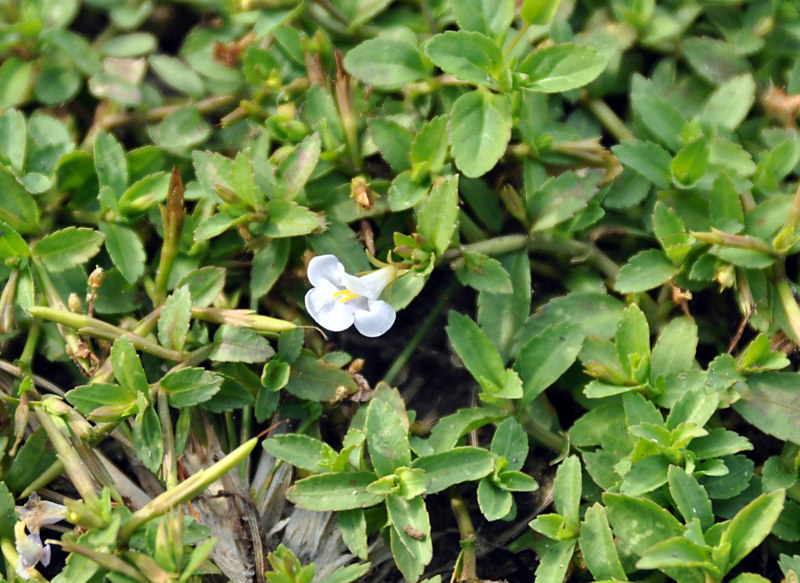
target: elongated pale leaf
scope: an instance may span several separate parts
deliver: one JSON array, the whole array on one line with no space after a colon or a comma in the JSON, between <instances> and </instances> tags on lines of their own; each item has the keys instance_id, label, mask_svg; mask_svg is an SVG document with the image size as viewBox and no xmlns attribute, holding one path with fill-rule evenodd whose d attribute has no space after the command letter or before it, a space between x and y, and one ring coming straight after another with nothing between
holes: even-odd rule
<instances>
[{"instance_id":1,"label":"elongated pale leaf","mask_svg":"<svg viewBox=\"0 0 800 583\"><path fill-rule=\"evenodd\" d=\"M694 518L698 519L704 532L714 524L713 510L707 493L694 477L678 466L670 466L668 473L668 482L670 491L679 511L687 523Z\"/></svg>"},{"instance_id":2,"label":"elongated pale leaf","mask_svg":"<svg viewBox=\"0 0 800 583\"><path fill-rule=\"evenodd\" d=\"M488 340L477 325L467 316L451 311L448 317L447 333L454 348L466 367L476 380L478 380L487 392L492 393L500 392L505 383L505 367L496 349Z\"/></svg>"},{"instance_id":3,"label":"elongated pale leaf","mask_svg":"<svg viewBox=\"0 0 800 583\"><path fill-rule=\"evenodd\" d=\"M407 430L390 405L379 399L373 399L368 406L365 428L367 443L371 460L379 476L385 476L393 473L397 468L410 465L411 460Z\"/></svg>"},{"instance_id":4,"label":"elongated pale leaf","mask_svg":"<svg viewBox=\"0 0 800 583\"><path fill-rule=\"evenodd\" d=\"M675 517L655 503L649 500L618 494L607 493L602 496L606 509L606 514L616 536L628 545L635 553L642 555L655 544L669 537L682 535L683 527Z\"/></svg>"}]
</instances>

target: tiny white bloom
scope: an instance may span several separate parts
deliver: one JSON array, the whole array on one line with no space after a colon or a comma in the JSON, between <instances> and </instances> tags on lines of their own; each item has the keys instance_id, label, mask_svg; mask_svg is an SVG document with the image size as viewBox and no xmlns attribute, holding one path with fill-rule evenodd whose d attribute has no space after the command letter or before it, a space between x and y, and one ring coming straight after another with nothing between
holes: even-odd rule
<instances>
[{"instance_id":1,"label":"tiny white bloom","mask_svg":"<svg viewBox=\"0 0 800 583\"><path fill-rule=\"evenodd\" d=\"M342 331L354 324L360 333L368 337L376 337L385 333L394 323L396 316L394 309L386 302L378 299L385 287L397 278L397 270L392 266L387 266L360 277L346 273L344 266L334 255L315 256L309 263L307 271L309 281L314 287L305 295L305 304L308 312L323 328L336 332Z\"/></svg>"},{"instance_id":2,"label":"tiny white bloom","mask_svg":"<svg viewBox=\"0 0 800 583\"><path fill-rule=\"evenodd\" d=\"M50 546L43 544L39 533L42 526L52 524L63 520L66 515L66 508L62 505L40 499L37 494L33 492L24 506L15 508L21 520L17 521L14 528L15 534L15 546L19 556L16 572L18 576L25 580L29 580L37 563L47 566L50 560L51 554ZM26 535L26 527L30 533Z\"/></svg>"}]
</instances>

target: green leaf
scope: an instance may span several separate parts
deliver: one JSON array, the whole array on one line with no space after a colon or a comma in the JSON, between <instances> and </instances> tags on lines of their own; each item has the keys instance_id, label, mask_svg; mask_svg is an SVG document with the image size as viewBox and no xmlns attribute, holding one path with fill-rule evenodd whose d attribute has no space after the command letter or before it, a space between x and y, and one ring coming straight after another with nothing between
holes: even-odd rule
<instances>
[{"instance_id":1,"label":"green leaf","mask_svg":"<svg viewBox=\"0 0 800 583\"><path fill-rule=\"evenodd\" d=\"M660 201L655 204L653 215L653 230L666 255L675 265L679 265L684 261L692 246L692 240L686 231L685 225L675 212Z\"/></svg>"},{"instance_id":2,"label":"green leaf","mask_svg":"<svg viewBox=\"0 0 800 583\"><path fill-rule=\"evenodd\" d=\"M705 37L689 37L682 42L683 55L692 69L702 78L715 85L720 86L732 77L748 73L750 68L746 59L737 53L733 46L723 41Z\"/></svg>"},{"instance_id":3,"label":"green leaf","mask_svg":"<svg viewBox=\"0 0 800 583\"><path fill-rule=\"evenodd\" d=\"M286 186L280 196L285 199L294 200L299 196L311 176L319 161L321 149L321 140L319 134L315 132L304 139L286 158L281 164L278 170L278 178L284 182Z\"/></svg>"},{"instance_id":4,"label":"green leaf","mask_svg":"<svg viewBox=\"0 0 800 583\"><path fill-rule=\"evenodd\" d=\"M181 59L164 54L149 55L148 60L151 68L166 85L179 92L190 96L196 99L200 99L203 95L205 91L202 79L188 64Z\"/></svg>"},{"instance_id":5,"label":"green leaf","mask_svg":"<svg viewBox=\"0 0 800 583\"><path fill-rule=\"evenodd\" d=\"M450 116L450 139L452 146L451 150L457 167L466 176L475 178L483 175L493 168L504 154L511 135L512 117L510 104L504 94L494 94L483 88L462 95L453 105Z\"/></svg>"},{"instance_id":6,"label":"green leaf","mask_svg":"<svg viewBox=\"0 0 800 583\"><path fill-rule=\"evenodd\" d=\"M392 494L386 497L386 506L389 519L392 525L392 530L402 544L417 561L425 566L432 560L432 549L431 532L429 516L422 497L418 496L410 499L406 499L397 495Z\"/></svg>"},{"instance_id":7,"label":"green leaf","mask_svg":"<svg viewBox=\"0 0 800 583\"><path fill-rule=\"evenodd\" d=\"M637 554L641 556L654 545L661 541L674 536L680 536L683 532L683 527L674 516L654 502L641 498L637 498L620 494L605 493L602 500L606 506L606 513L615 535L633 550Z\"/></svg>"},{"instance_id":8,"label":"green leaf","mask_svg":"<svg viewBox=\"0 0 800 583\"><path fill-rule=\"evenodd\" d=\"M50 271L59 272L82 264L98 253L105 237L102 233L91 229L71 226L47 235L35 243L32 250L34 254L40 258L44 264Z\"/></svg>"},{"instance_id":9,"label":"green leaf","mask_svg":"<svg viewBox=\"0 0 800 583\"><path fill-rule=\"evenodd\" d=\"M135 284L144 273L146 256L142 242L136 232L126 227L115 223L99 222L98 227L105 237L105 246L115 265L128 283Z\"/></svg>"},{"instance_id":10,"label":"green leaf","mask_svg":"<svg viewBox=\"0 0 800 583\"><path fill-rule=\"evenodd\" d=\"M523 383L524 396L520 402L520 406L525 406L532 401L548 387L561 377L574 362L582 348L585 336L580 327L570 322L564 322L544 330L538 335L533 337L522 347L517 358L514 363L514 368L518 373Z\"/></svg>"},{"instance_id":11,"label":"green leaf","mask_svg":"<svg viewBox=\"0 0 800 583\"><path fill-rule=\"evenodd\" d=\"M524 429L516 419L509 417L497 426L490 447L490 451L496 455L504 457L508 462L507 470L520 470L523 466L528 453L528 439Z\"/></svg>"},{"instance_id":12,"label":"green leaf","mask_svg":"<svg viewBox=\"0 0 800 583\"><path fill-rule=\"evenodd\" d=\"M307 208L286 200L270 200L267 206L268 218L265 224L253 225L252 229L259 234L277 238L284 237L291 237L308 234L324 225L323 218Z\"/></svg>"},{"instance_id":13,"label":"green leaf","mask_svg":"<svg viewBox=\"0 0 800 583\"><path fill-rule=\"evenodd\" d=\"M533 53L520 64L518 71L529 77L522 85L527 90L546 93L560 93L584 86L598 78L607 66L607 57L590 47L565 43L539 50Z\"/></svg>"},{"instance_id":14,"label":"green leaf","mask_svg":"<svg viewBox=\"0 0 800 583\"><path fill-rule=\"evenodd\" d=\"M3 476L3 482L12 492L19 493L26 489L33 481L41 476L57 459L56 454L50 441L41 426L26 438L11 462L10 466Z\"/></svg>"},{"instance_id":15,"label":"green leaf","mask_svg":"<svg viewBox=\"0 0 800 583\"><path fill-rule=\"evenodd\" d=\"M626 141L610 148L622 164L631 168L646 178L660 189L668 189L671 184L671 171L672 159L668 152L658 145L650 142L637 141Z\"/></svg>"},{"instance_id":16,"label":"green leaf","mask_svg":"<svg viewBox=\"0 0 800 583\"><path fill-rule=\"evenodd\" d=\"M704 532L714 524L714 515L710 500L706 491L694 477L678 466L671 466L668 471L668 481L670 493L685 522L689 523L692 519L698 519Z\"/></svg>"},{"instance_id":17,"label":"green leaf","mask_svg":"<svg viewBox=\"0 0 800 583\"><path fill-rule=\"evenodd\" d=\"M66 399L71 404L82 414L86 416L91 420L114 421L121 419L138 412L137 393L132 389L118 385L114 385L103 383L93 383L88 385L83 385L71 390L66 393Z\"/></svg>"},{"instance_id":18,"label":"green leaf","mask_svg":"<svg viewBox=\"0 0 800 583\"><path fill-rule=\"evenodd\" d=\"M324 473L329 471L326 465L319 462L335 457L336 452L327 444L310 436L299 434L285 434L272 437L262 443L266 451L275 457L281 459L298 468L315 473Z\"/></svg>"},{"instance_id":19,"label":"green leaf","mask_svg":"<svg viewBox=\"0 0 800 583\"><path fill-rule=\"evenodd\" d=\"M153 473L157 473L162 463L164 452L164 446L161 425L157 414L151 405L136 417L133 428L133 442L137 455L145 467Z\"/></svg>"},{"instance_id":20,"label":"green leaf","mask_svg":"<svg viewBox=\"0 0 800 583\"><path fill-rule=\"evenodd\" d=\"M489 423L498 422L504 418L500 412L482 407L480 408L472 408L460 409L454 413L441 418L439 423L434 426L428 439L424 441L417 438L412 438L415 450L419 455L446 452L455 446L459 439L471 431Z\"/></svg>"},{"instance_id":21,"label":"green leaf","mask_svg":"<svg viewBox=\"0 0 800 583\"><path fill-rule=\"evenodd\" d=\"M378 475L385 476L392 474L400 467L408 467L411 463L411 458L407 430L401 421L395 410L381 399L372 399L369 404L364 428L371 461Z\"/></svg>"},{"instance_id":22,"label":"green leaf","mask_svg":"<svg viewBox=\"0 0 800 583\"><path fill-rule=\"evenodd\" d=\"M800 420L795 413L800 407L800 378L791 373L766 372L762 374L754 375L747 379L746 387L740 384L741 399L732 406L747 421L763 432L785 441L800 443Z\"/></svg>"},{"instance_id":23,"label":"green leaf","mask_svg":"<svg viewBox=\"0 0 800 583\"><path fill-rule=\"evenodd\" d=\"M676 317L670 321L662 331L652 351L651 364L651 379L655 380L659 376L666 376L673 373L679 373L693 368L698 338L697 324L688 317Z\"/></svg>"},{"instance_id":24,"label":"green leaf","mask_svg":"<svg viewBox=\"0 0 800 583\"><path fill-rule=\"evenodd\" d=\"M510 276L499 261L479 253L465 251L462 256L463 263L456 268L456 276L462 284L478 290L498 294L510 294L513 290Z\"/></svg>"},{"instance_id":25,"label":"green leaf","mask_svg":"<svg viewBox=\"0 0 800 583\"><path fill-rule=\"evenodd\" d=\"M94 149L95 168L97 173L99 183L101 188L106 186L110 188L115 201L119 201L127 188L129 179L127 162L124 148L114 136L104 131L100 131L95 138Z\"/></svg>"},{"instance_id":26,"label":"green leaf","mask_svg":"<svg viewBox=\"0 0 800 583\"><path fill-rule=\"evenodd\" d=\"M191 304L196 306L203 307L209 306L224 288L225 282L225 269L221 267L203 267L191 271L182 277L175 286L176 290L185 286L188 288L191 299Z\"/></svg>"},{"instance_id":27,"label":"green leaf","mask_svg":"<svg viewBox=\"0 0 800 583\"><path fill-rule=\"evenodd\" d=\"M487 393L494 395L500 393L505 388L508 381L507 372L497 350L489 341L477 325L467 316L451 311L448 316L448 324L446 331L454 348L466 367L472 375L481 385ZM509 398L517 398L523 394L520 386L518 396Z\"/></svg>"},{"instance_id":28,"label":"green leaf","mask_svg":"<svg viewBox=\"0 0 800 583\"><path fill-rule=\"evenodd\" d=\"M397 175L393 181L388 192L389 206L392 211L398 211L410 208L418 204L427 194L431 187L426 180L419 184L414 181L411 170L406 170Z\"/></svg>"},{"instance_id":29,"label":"green leaf","mask_svg":"<svg viewBox=\"0 0 800 583\"><path fill-rule=\"evenodd\" d=\"M498 80L503 62L502 48L490 38L479 32L459 31L448 31L436 35L426 42L423 47L424 53L431 61L445 72L472 84L494 88L498 86Z\"/></svg>"},{"instance_id":30,"label":"green leaf","mask_svg":"<svg viewBox=\"0 0 800 583\"><path fill-rule=\"evenodd\" d=\"M631 257L621 269L618 275L614 287L618 293L635 293L649 290L665 283L677 275L679 268L672 264L662 251L653 249L642 251Z\"/></svg>"},{"instance_id":31,"label":"green leaf","mask_svg":"<svg viewBox=\"0 0 800 583\"><path fill-rule=\"evenodd\" d=\"M683 147L676 155L672 162L671 167L672 175L676 183L684 187L691 187L696 185L706 172L708 167L709 153L708 144L706 138L700 138Z\"/></svg>"},{"instance_id":32,"label":"green leaf","mask_svg":"<svg viewBox=\"0 0 800 583\"><path fill-rule=\"evenodd\" d=\"M530 263L526 252L520 252L501 258L501 262L510 275L512 287L511 294L497 293L482 291L478 294L477 307L477 321L483 331L492 343L497 348L504 363L510 358L512 345L516 334L522 327L530 312L531 298L531 280Z\"/></svg>"},{"instance_id":33,"label":"green leaf","mask_svg":"<svg viewBox=\"0 0 800 583\"><path fill-rule=\"evenodd\" d=\"M448 248L453 235L456 229L458 220L458 174L441 183L432 190L420 208L418 216L418 230L433 246L437 253L441 254Z\"/></svg>"},{"instance_id":34,"label":"green leaf","mask_svg":"<svg viewBox=\"0 0 800 583\"><path fill-rule=\"evenodd\" d=\"M30 250L25 240L21 237L19 233L4 221L0 220L0 260L4 261L7 259L16 257L27 258L30 254Z\"/></svg>"},{"instance_id":35,"label":"green leaf","mask_svg":"<svg viewBox=\"0 0 800 583\"><path fill-rule=\"evenodd\" d=\"M260 298L267 294L277 281L285 268L288 261L290 243L285 239L276 239L270 241L264 246L257 250L254 256L251 270L250 287L251 293L254 298Z\"/></svg>"},{"instance_id":36,"label":"green leaf","mask_svg":"<svg viewBox=\"0 0 800 583\"><path fill-rule=\"evenodd\" d=\"M514 16L514 0L500 0L495 3L488 4L480 0L455 0L452 4L459 30L477 32L489 37L502 41L508 31Z\"/></svg>"},{"instance_id":37,"label":"green leaf","mask_svg":"<svg viewBox=\"0 0 800 583\"><path fill-rule=\"evenodd\" d=\"M34 234L39 232L39 209L33 196L5 165L0 164L0 190L3 194L2 206L0 204L0 219L8 224L21 234Z\"/></svg>"},{"instance_id":38,"label":"green leaf","mask_svg":"<svg viewBox=\"0 0 800 583\"><path fill-rule=\"evenodd\" d=\"M166 348L179 351L183 349L189 329L191 317L191 299L188 287L182 287L175 290L165 301L158 323L158 334L159 342Z\"/></svg>"},{"instance_id":39,"label":"green leaf","mask_svg":"<svg viewBox=\"0 0 800 583\"><path fill-rule=\"evenodd\" d=\"M464 447L456 447L444 452L419 457L413 461L412 468L425 470L427 477L430 481L426 492L430 494L442 491L455 484L468 481L476 481L492 472L494 468L494 455L487 450L466 446Z\"/></svg>"},{"instance_id":40,"label":"green leaf","mask_svg":"<svg viewBox=\"0 0 800 583\"><path fill-rule=\"evenodd\" d=\"M6 58L4 62L0 67L0 110L5 110L23 104L28 97L29 90L34 72L34 60L27 61L15 56L11 56Z\"/></svg>"},{"instance_id":41,"label":"green leaf","mask_svg":"<svg viewBox=\"0 0 800 583\"><path fill-rule=\"evenodd\" d=\"M374 472L361 471L355 472L329 473L316 475L297 481L286 493L286 498L295 505L308 510L321 511L338 511L370 507L382 501L384 497L367 492L367 486L377 478Z\"/></svg>"},{"instance_id":42,"label":"green leaf","mask_svg":"<svg viewBox=\"0 0 800 583\"><path fill-rule=\"evenodd\" d=\"M288 383L285 388L290 393L300 398L313 401L330 402L336 396L338 387L343 386L350 393L355 393L358 388L351 375L335 366L319 360L308 351L303 351L291 366L291 374Z\"/></svg>"},{"instance_id":43,"label":"green leaf","mask_svg":"<svg viewBox=\"0 0 800 583\"><path fill-rule=\"evenodd\" d=\"M114 341L111 350L111 360L113 372L115 377L120 384L125 387L148 396L149 389L147 380L144 369L134 347L128 339L123 336Z\"/></svg>"},{"instance_id":44,"label":"green leaf","mask_svg":"<svg viewBox=\"0 0 800 583\"><path fill-rule=\"evenodd\" d=\"M553 543L547 549L541 557L535 572L535 583L562 583L569 567L576 543L575 539L564 540Z\"/></svg>"},{"instance_id":45,"label":"green leaf","mask_svg":"<svg viewBox=\"0 0 800 583\"><path fill-rule=\"evenodd\" d=\"M714 568L708 547L701 546L683 537L673 537L658 543L648 550L636 564L637 569L660 569L674 567L707 567Z\"/></svg>"},{"instance_id":46,"label":"green leaf","mask_svg":"<svg viewBox=\"0 0 800 583\"><path fill-rule=\"evenodd\" d=\"M428 76L428 71L415 47L405 42L386 38L375 38L363 42L354 48L345 56L344 63L345 69L352 75L363 82L383 88L388 89L398 88L404 84L424 79Z\"/></svg>"},{"instance_id":47,"label":"green leaf","mask_svg":"<svg viewBox=\"0 0 800 583\"><path fill-rule=\"evenodd\" d=\"M532 207L538 207L535 212L536 218L531 228L531 232L546 230L574 217L577 212L585 208L588 201L597 193L597 186L603 177L603 172L596 170L592 170L580 176L572 171L564 173L547 181L535 194L529 203L529 210L533 210ZM541 202L545 203L540 207Z\"/></svg>"},{"instance_id":48,"label":"green leaf","mask_svg":"<svg viewBox=\"0 0 800 583\"><path fill-rule=\"evenodd\" d=\"M15 501L13 496L4 482L0 482L0 537L10 541L14 539L14 525L17 520L17 516L15 510Z\"/></svg>"},{"instance_id":49,"label":"green leaf","mask_svg":"<svg viewBox=\"0 0 800 583\"><path fill-rule=\"evenodd\" d=\"M113 36L99 47L99 52L105 56L123 59L143 56L156 50L158 42L156 38L152 34L141 32L132 33Z\"/></svg>"},{"instance_id":50,"label":"green leaf","mask_svg":"<svg viewBox=\"0 0 800 583\"><path fill-rule=\"evenodd\" d=\"M115 384L103 383L98 382L79 386L67 392L65 396L68 402L74 406L81 414L91 417L92 413L96 412L96 417L103 416L103 420L108 420L112 414L119 419L131 414L138 413L137 399L140 394L128 387ZM101 408L105 411L95 411Z\"/></svg>"},{"instance_id":51,"label":"green leaf","mask_svg":"<svg viewBox=\"0 0 800 583\"><path fill-rule=\"evenodd\" d=\"M477 497L480 510L486 519L492 521L499 520L509 514L513 506L513 496L507 491L494 484L490 478L486 477L480 481L477 490Z\"/></svg>"},{"instance_id":52,"label":"green leaf","mask_svg":"<svg viewBox=\"0 0 800 583\"><path fill-rule=\"evenodd\" d=\"M125 217L135 217L139 216L165 200L168 192L171 177L171 173L163 171L150 174L139 180L126 189L118 201L119 212Z\"/></svg>"},{"instance_id":53,"label":"green leaf","mask_svg":"<svg viewBox=\"0 0 800 583\"><path fill-rule=\"evenodd\" d=\"M46 105L59 105L75 97L82 85L82 79L80 73L71 67L67 67L55 65L51 65L43 68L39 73L34 84L34 94L37 100Z\"/></svg>"},{"instance_id":54,"label":"green leaf","mask_svg":"<svg viewBox=\"0 0 800 583\"><path fill-rule=\"evenodd\" d=\"M201 115L197 107L186 106L178 109L167 115L158 125L150 127L150 138L158 145L166 149L181 153L185 152L190 148L200 145L211 135L212 129Z\"/></svg>"},{"instance_id":55,"label":"green leaf","mask_svg":"<svg viewBox=\"0 0 800 583\"><path fill-rule=\"evenodd\" d=\"M410 148L410 159L412 166L412 178L417 182L421 176L431 174L436 175L440 173L444 165L448 148L447 131L447 116L440 115L424 123L415 137Z\"/></svg>"},{"instance_id":56,"label":"green leaf","mask_svg":"<svg viewBox=\"0 0 800 583\"><path fill-rule=\"evenodd\" d=\"M579 544L584 559L589 570L597 581L614 579L624 581L628 581L627 576L621 564L619 554L614 543L614 538L603 507L598 502L586 509L584 520L581 525Z\"/></svg>"},{"instance_id":57,"label":"green leaf","mask_svg":"<svg viewBox=\"0 0 800 583\"><path fill-rule=\"evenodd\" d=\"M247 328L229 325L222 325L217 330L214 336L215 345L208 357L212 360L222 362L236 362L261 363L272 357L275 352L266 339L253 330Z\"/></svg>"},{"instance_id":58,"label":"green leaf","mask_svg":"<svg viewBox=\"0 0 800 583\"><path fill-rule=\"evenodd\" d=\"M224 377L201 368L186 368L173 371L164 376L159 382L159 387L167 393L170 405L177 408L190 407L208 401L220 390Z\"/></svg>"},{"instance_id":59,"label":"green leaf","mask_svg":"<svg viewBox=\"0 0 800 583\"><path fill-rule=\"evenodd\" d=\"M705 103L700 115L702 121L726 130L732 130L739 126L746 117L755 100L756 85L752 75L748 73L730 78L718 87Z\"/></svg>"},{"instance_id":60,"label":"green leaf","mask_svg":"<svg viewBox=\"0 0 800 583\"><path fill-rule=\"evenodd\" d=\"M524 19L527 24L534 25L547 25L552 21L559 7L561 0L523 0L520 10L520 16Z\"/></svg>"},{"instance_id":61,"label":"green leaf","mask_svg":"<svg viewBox=\"0 0 800 583\"><path fill-rule=\"evenodd\" d=\"M411 132L393 120L381 117L370 120L368 133L377 147L381 155L397 174L410 169L409 153L411 149L412 139Z\"/></svg>"},{"instance_id":62,"label":"green leaf","mask_svg":"<svg viewBox=\"0 0 800 583\"><path fill-rule=\"evenodd\" d=\"M9 166L18 176L22 175L25 161L27 136L27 132L25 116L18 110L14 109L8 109L0 118L0 162Z\"/></svg>"},{"instance_id":63,"label":"green leaf","mask_svg":"<svg viewBox=\"0 0 800 583\"><path fill-rule=\"evenodd\" d=\"M339 512L337 514L339 528L343 540L347 546L348 550L356 556L363 560L367 559L368 553L367 525L363 509L358 508Z\"/></svg>"},{"instance_id":64,"label":"green leaf","mask_svg":"<svg viewBox=\"0 0 800 583\"><path fill-rule=\"evenodd\" d=\"M616 332L615 340L618 357L623 369L630 379L640 383L649 377L650 361L650 334L646 316L636 304L631 304L624 311Z\"/></svg>"},{"instance_id":65,"label":"green leaf","mask_svg":"<svg viewBox=\"0 0 800 583\"><path fill-rule=\"evenodd\" d=\"M770 532L782 509L785 498L785 491L781 489L768 494L762 494L739 511L722 534L720 544L730 543L731 547L726 570L730 570L761 543Z\"/></svg>"},{"instance_id":66,"label":"green leaf","mask_svg":"<svg viewBox=\"0 0 800 583\"><path fill-rule=\"evenodd\" d=\"M636 73L632 77L630 99L634 114L637 120L646 130L648 134L672 151L676 151L682 146L680 134L686 119L674 105L664 96L664 92L651 80L647 79ZM656 183L661 189L665 187Z\"/></svg>"},{"instance_id":67,"label":"green leaf","mask_svg":"<svg viewBox=\"0 0 800 583\"><path fill-rule=\"evenodd\" d=\"M566 458L558 467L553 484L554 505L558 513L563 517L566 524L572 527L574 531L578 531L580 517L579 508L581 496L581 465L578 456L573 455Z\"/></svg>"},{"instance_id":68,"label":"green leaf","mask_svg":"<svg viewBox=\"0 0 800 583\"><path fill-rule=\"evenodd\" d=\"M667 483L668 475L669 461L664 455L650 455L636 461L632 464L631 468L623 477L623 481L620 490L623 494L634 496L638 496L654 490L662 486Z\"/></svg>"}]
</instances>

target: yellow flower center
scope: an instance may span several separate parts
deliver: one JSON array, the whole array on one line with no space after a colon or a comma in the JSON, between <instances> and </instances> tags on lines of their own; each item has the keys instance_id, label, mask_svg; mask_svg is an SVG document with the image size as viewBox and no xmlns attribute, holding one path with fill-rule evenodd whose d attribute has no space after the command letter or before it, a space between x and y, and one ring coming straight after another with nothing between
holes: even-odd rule
<instances>
[{"instance_id":1,"label":"yellow flower center","mask_svg":"<svg viewBox=\"0 0 800 583\"><path fill-rule=\"evenodd\" d=\"M333 293L334 297L341 296L345 296L340 299L340 303L344 303L349 300L359 297L359 295L354 293L351 290L345 289Z\"/></svg>"}]
</instances>

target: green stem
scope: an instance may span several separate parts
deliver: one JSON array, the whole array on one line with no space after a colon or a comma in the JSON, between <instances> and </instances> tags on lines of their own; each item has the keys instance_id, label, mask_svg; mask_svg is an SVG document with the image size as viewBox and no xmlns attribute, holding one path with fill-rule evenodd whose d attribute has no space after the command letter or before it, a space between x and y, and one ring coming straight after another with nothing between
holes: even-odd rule
<instances>
[{"instance_id":1,"label":"green stem","mask_svg":"<svg viewBox=\"0 0 800 583\"><path fill-rule=\"evenodd\" d=\"M215 464L199 471L174 487L169 489L158 496L132 515L120 530L118 539L123 545L133 533L150 520L165 513L170 509L178 506L192 499L200 494L212 483L221 477L237 465L252 452L258 442L258 438L252 438L234 450Z\"/></svg>"},{"instance_id":2,"label":"green stem","mask_svg":"<svg viewBox=\"0 0 800 583\"><path fill-rule=\"evenodd\" d=\"M88 509L94 514L99 526L103 526L101 516L101 502L97 495L94 481L86 469L84 463L48 414L40 407L35 407L34 411L46 433L73 484L83 499Z\"/></svg>"},{"instance_id":3,"label":"green stem","mask_svg":"<svg viewBox=\"0 0 800 583\"><path fill-rule=\"evenodd\" d=\"M155 307L161 306L166 299L168 282L175 261L179 251L179 243L185 217L184 194L184 187L176 165L173 170L169 186L166 207L162 208L164 227L164 235L158 269L156 275L155 288L152 299Z\"/></svg>"},{"instance_id":4,"label":"green stem","mask_svg":"<svg viewBox=\"0 0 800 583\"><path fill-rule=\"evenodd\" d=\"M467 507L458 487L452 486L447 491L453 513L458 526L460 537L460 543L462 550L460 555L461 563L460 573L456 574L457 580L469 583L477 583L481 580L477 577L477 535Z\"/></svg>"},{"instance_id":5,"label":"green stem","mask_svg":"<svg viewBox=\"0 0 800 583\"><path fill-rule=\"evenodd\" d=\"M567 443L565 438L552 432L532 418L527 408L521 408L517 414L517 418L531 440L536 443L558 454L562 454Z\"/></svg>"},{"instance_id":6,"label":"green stem","mask_svg":"<svg viewBox=\"0 0 800 583\"><path fill-rule=\"evenodd\" d=\"M603 100L595 98L586 98L583 102L587 108L618 141L635 140L634 135L617 115Z\"/></svg>"},{"instance_id":7,"label":"green stem","mask_svg":"<svg viewBox=\"0 0 800 583\"><path fill-rule=\"evenodd\" d=\"M175 451L174 431L170 414L167 393L162 389L158 389L157 394L157 405L158 413L162 434L164 438L164 450L163 467L166 489L175 487L178 483L177 462Z\"/></svg>"},{"instance_id":8,"label":"green stem","mask_svg":"<svg viewBox=\"0 0 800 583\"><path fill-rule=\"evenodd\" d=\"M508 56L521 39L525 36L530 26L530 24L526 22L523 27L519 30L517 34L505 50L504 49L503 56L505 60Z\"/></svg>"},{"instance_id":9,"label":"green stem","mask_svg":"<svg viewBox=\"0 0 800 583\"><path fill-rule=\"evenodd\" d=\"M425 318L412 337L383 376L383 381L391 385L395 379L407 364L410 358L416 350L422 340L431 328L448 302L448 298L454 290L457 284L457 280L453 279L444 292L437 303Z\"/></svg>"},{"instance_id":10,"label":"green stem","mask_svg":"<svg viewBox=\"0 0 800 583\"><path fill-rule=\"evenodd\" d=\"M774 284L778 292L781 304L788 320L789 328L784 330L796 344L800 344L800 308L795 298L789 281L785 273L785 268L784 261L775 262L775 275Z\"/></svg>"}]
</instances>

